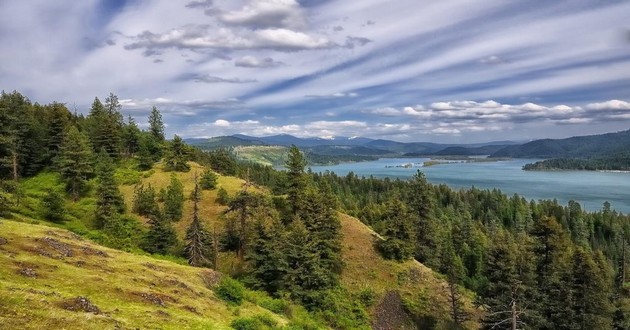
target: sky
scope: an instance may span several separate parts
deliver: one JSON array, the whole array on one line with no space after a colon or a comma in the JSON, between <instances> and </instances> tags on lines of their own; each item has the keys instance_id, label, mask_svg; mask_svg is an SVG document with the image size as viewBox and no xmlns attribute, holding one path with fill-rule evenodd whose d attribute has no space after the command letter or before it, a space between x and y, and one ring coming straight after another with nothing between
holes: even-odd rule
<instances>
[{"instance_id":1,"label":"sky","mask_svg":"<svg viewBox=\"0 0 630 330\"><path fill-rule=\"evenodd\" d=\"M258 136L285 134L306 137L358 136L405 141L457 143L558 138L630 129L630 1L464 0L181 0L0 0L0 90L20 92L41 105L55 101L65 103L70 110L87 113L95 96L103 100L112 92L118 96L123 106L122 111L144 125L152 105L162 112L168 136L207 137L240 133Z\"/></svg>"}]
</instances>

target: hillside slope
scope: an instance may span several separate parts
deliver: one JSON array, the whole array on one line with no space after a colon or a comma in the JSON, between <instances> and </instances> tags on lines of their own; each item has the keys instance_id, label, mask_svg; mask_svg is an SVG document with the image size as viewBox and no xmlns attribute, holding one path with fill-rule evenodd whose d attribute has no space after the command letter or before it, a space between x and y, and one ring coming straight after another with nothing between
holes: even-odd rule
<instances>
[{"instance_id":1,"label":"hillside slope","mask_svg":"<svg viewBox=\"0 0 630 330\"><path fill-rule=\"evenodd\" d=\"M231 307L217 297L210 288L219 278L218 274L210 270L185 266L144 256L140 256L98 246L68 231L44 226L0 219L0 328L7 329L229 329L230 322L236 318L267 313L283 325L286 320L247 301L239 307Z\"/></svg>"},{"instance_id":2,"label":"hillside slope","mask_svg":"<svg viewBox=\"0 0 630 330\"><path fill-rule=\"evenodd\" d=\"M371 311L374 329L450 329L450 303L448 299L447 284L441 275L420 263L414 260L403 262L384 260L378 252L374 249L373 244L378 235L367 226L357 219L344 214L340 214L343 234L343 259L346 265L341 280L343 286L352 292L358 293L366 290L374 292L378 298ZM478 320L481 312L473 306L471 296L464 296L464 305L471 320L465 324L467 328L474 329L478 328Z\"/></svg>"},{"instance_id":3,"label":"hillside slope","mask_svg":"<svg viewBox=\"0 0 630 330\"><path fill-rule=\"evenodd\" d=\"M492 154L492 157L538 158L587 158L609 156L626 151L630 149L630 130L620 132L586 136L580 136L563 139L545 139L537 140L521 145L506 147Z\"/></svg>"}]
</instances>

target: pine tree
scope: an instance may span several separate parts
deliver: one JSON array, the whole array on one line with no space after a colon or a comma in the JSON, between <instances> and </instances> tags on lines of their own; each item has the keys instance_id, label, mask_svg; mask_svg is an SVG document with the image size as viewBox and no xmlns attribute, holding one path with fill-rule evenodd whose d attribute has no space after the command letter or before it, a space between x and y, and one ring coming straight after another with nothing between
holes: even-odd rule
<instances>
[{"instance_id":1,"label":"pine tree","mask_svg":"<svg viewBox=\"0 0 630 330\"><path fill-rule=\"evenodd\" d=\"M190 170L190 167L187 163L188 159L189 159L187 147L183 141L179 136L175 135L171 142L165 158L165 169L168 171L173 171L186 172Z\"/></svg>"},{"instance_id":2,"label":"pine tree","mask_svg":"<svg viewBox=\"0 0 630 330\"><path fill-rule=\"evenodd\" d=\"M47 157L51 160L55 159L61 150L65 138L68 130L71 125L70 113L64 104L53 102L52 104L45 107L46 111L47 135L47 145L48 153Z\"/></svg>"},{"instance_id":3,"label":"pine tree","mask_svg":"<svg viewBox=\"0 0 630 330\"><path fill-rule=\"evenodd\" d=\"M285 164L287 171L287 179L288 183L287 192L289 204L293 215L297 214L302 203L302 195L307 185L307 178L305 174L306 161L301 151L294 145L289 148L288 158Z\"/></svg>"},{"instance_id":4,"label":"pine tree","mask_svg":"<svg viewBox=\"0 0 630 330\"><path fill-rule=\"evenodd\" d=\"M285 245L286 235L284 227L281 221L276 218L268 222L261 219L257 220L254 225L251 243L246 260L249 262L251 269L249 276L249 280L254 288L276 295L283 289L285 283L284 278L286 274L288 265L285 254Z\"/></svg>"},{"instance_id":5,"label":"pine tree","mask_svg":"<svg viewBox=\"0 0 630 330\"><path fill-rule=\"evenodd\" d=\"M376 245L385 258L402 261L407 260L413 257L414 251L415 232L413 227L413 223L410 214L405 206L400 199L394 197L387 202L386 209L382 217L385 224L385 229L383 233L384 239L377 241Z\"/></svg>"},{"instance_id":6,"label":"pine tree","mask_svg":"<svg viewBox=\"0 0 630 330\"><path fill-rule=\"evenodd\" d=\"M461 258L456 254L451 240L449 239L443 252L440 272L446 275L447 282L448 298L450 306L451 317L456 328L462 328L463 322L467 320L468 316L465 311L463 305L461 289L459 288L459 284L462 280L465 274L465 270Z\"/></svg>"},{"instance_id":7,"label":"pine tree","mask_svg":"<svg viewBox=\"0 0 630 330\"><path fill-rule=\"evenodd\" d=\"M311 308L318 306L322 302L323 296L323 292L331 287L328 274L321 266L319 256L306 228L300 219L295 219L292 224L287 239L287 248L286 252L287 268L287 273L285 277L284 283L292 298L303 303L306 307Z\"/></svg>"},{"instance_id":8,"label":"pine tree","mask_svg":"<svg viewBox=\"0 0 630 330\"><path fill-rule=\"evenodd\" d=\"M132 157L137 153L139 149L140 139L140 130L132 117L128 115L128 120L126 125L124 126L123 137L124 152L127 157Z\"/></svg>"},{"instance_id":9,"label":"pine tree","mask_svg":"<svg viewBox=\"0 0 630 330\"><path fill-rule=\"evenodd\" d=\"M43 197L42 202L44 209L43 215L45 219L54 222L60 222L64 219L65 207L65 201L63 197L58 191L51 190Z\"/></svg>"},{"instance_id":10,"label":"pine tree","mask_svg":"<svg viewBox=\"0 0 630 330\"><path fill-rule=\"evenodd\" d=\"M177 243L177 237L175 231L172 226L171 222L159 215L151 215L149 222L150 228L146 235L144 243L144 250L150 253L161 254L167 254L172 247Z\"/></svg>"},{"instance_id":11,"label":"pine tree","mask_svg":"<svg viewBox=\"0 0 630 330\"><path fill-rule=\"evenodd\" d=\"M228 205L228 204L230 201L230 197L226 190L222 187L220 187L217 192L217 195L216 202L221 205Z\"/></svg>"},{"instance_id":12,"label":"pine tree","mask_svg":"<svg viewBox=\"0 0 630 330\"><path fill-rule=\"evenodd\" d=\"M527 317L524 311L530 302L526 300L526 281L520 275L518 264L518 249L511 236L502 229L496 234L487 254L484 267L484 275L487 280L485 285L480 291L477 302L487 310L483 321L485 329L517 329L527 322L522 321Z\"/></svg>"},{"instance_id":13,"label":"pine tree","mask_svg":"<svg viewBox=\"0 0 630 330\"><path fill-rule=\"evenodd\" d=\"M145 188L143 184L140 184L135 187L134 191L133 204L132 211L137 214L144 216L158 215L160 211L156 199L156 193L154 188L150 184Z\"/></svg>"},{"instance_id":14,"label":"pine tree","mask_svg":"<svg viewBox=\"0 0 630 330\"><path fill-rule=\"evenodd\" d=\"M139 142L137 155L138 159L138 166L140 170L147 170L151 169L155 162L159 161L161 157L162 153L160 144L157 142L153 136L145 132L141 132L139 138Z\"/></svg>"},{"instance_id":15,"label":"pine tree","mask_svg":"<svg viewBox=\"0 0 630 330\"><path fill-rule=\"evenodd\" d=\"M574 324L580 329L608 329L612 328L612 307L610 302L611 290L610 282L607 277L611 272L607 269L608 265L603 265L601 269L593 259L590 253L582 248L577 248L573 255L573 280L570 284L571 288L574 293L574 299L572 307L575 317Z\"/></svg>"},{"instance_id":16,"label":"pine tree","mask_svg":"<svg viewBox=\"0 0 630 330\"><path fill-rule=\"evenodd\" d=\"M124 213L125 207L124 201L114 177L114 164L105 149L103 148L97 157L97 165L96 169L97 181L96 195L97 199L96 204L96 211L95 215L97 227L103 228L112 215Z\"/></svg>"},{"instance_id":17,"label":"pine tree","mask_svg":"<svg viewBox=\"0 0 630 330\"><path fill-rule=\"evenodd\" d=\"M122 116L119 111L120 105L116 96L110 93L110 96L106 99L106 103L104 106L97 97L95 99L87 119L89 128L88 132L94 150L97 151L104 149L112 159L118 159L122 145L122 131L123 123Z\"/></svg>"},{"instance_id":18,"label":"pine tree","mask_svg":"<svg viewBox=\"0 0 630 330\"><path fill-rule=\"evenodd\" d=\"M218 179L218 176L212 170L208 169L201 175L200 185L201 189L207 190L211 190L216 188Z\"/></svg>"},{"instance_id":19,"label":"pine tree","mask_svg":"<svg viewBox=\"0 0 630 330\"><path fill-rule=\"evenodd\" d=\"M171 177L170 183L166 190L164 198L164 219L168 221L179 221L182 217L184 201L183 186L181 182L177 178L173 173Z\"/></svg>"},{"instance_id":20,"label":"pine tree","mask_svg":"<svg viewBox=\"0 0 630 330\"><path fill-rule=\"evenodd\" d=\"M162 120L162 116L158 109L153 105L148 121L149 121L149 131L154 138L159 144L165 140L164 129L164 124Z\"/></svg>"},{"instance_id":21,"label":"pine tree","mask_svg":"<svg viewBox=\"0 0 630 330\"><path fill-rule=\"evenodd\" d=\"M211 253L213 252L212 245L212 238L203 226L199 217L199 209L198 205L200 198L200 188L196 181L193 193L193 219L187 230L185 240L186 238L186 244L185 251L190 265L195 266L202 266L207 264L210 262L207 257ZM211 260L215 260L211 256Z\"/></svg>"},{"instance_id":22,"label":"pine tree","mask_svg":"<svg viewBox=\"0 0 630 330\"><path fill-rule=\"evenodd\" d=\"M58 155L55 160L56 166L60 173L66 184L66 188L72 197L73 201L77 201L87 184L87 180L93 174L93 168L91 162L93 155L89 143L88 138L73 125L67 132L59 149Z\"/></svg>"},{"instance_id":23,"label":"pine tree","mask_svg":"<svg viewBox=\"0 0 630 330\"><path fill-rule=\"evenodd\" d=\"M302 203L296 216L301 219L309 232L309 236L315 248L318 252L322 268L330 272L332 282L336 281L334 274L342 273L343 263L341 256L341 223L337 215L336 206L336 200L330 191L323 191L316 188L312 184L307 186L302 194Z\"/></svg>"},{"instance_id":24,"label":"pine tree","mask_svg":"<svg viewBox=\"0 0 630 330\"><path fill-rule=\"evenodd\" d=\"M237 255L239 260L243 261L249 244L251 233L251 221L254 216L261 217L269 217L273 211L269 201L265 199L263 195L242 190L229 201L227 210L223 213L227 215L232 214L234 218L228 218L227 221L232 222L238 234L238 240Z\"/></svg>"}]
</instances>

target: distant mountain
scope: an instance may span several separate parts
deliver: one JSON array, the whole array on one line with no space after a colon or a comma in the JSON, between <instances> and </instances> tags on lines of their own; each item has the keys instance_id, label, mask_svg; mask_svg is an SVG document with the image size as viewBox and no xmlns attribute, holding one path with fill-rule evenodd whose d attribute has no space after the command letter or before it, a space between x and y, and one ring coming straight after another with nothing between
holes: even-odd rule
<instances>
[{"instance_id":1,"label":"distant mountain","mask_svg":"<svg viewBox=\"0 0 630 330\"><path fill-rule=\"evenodd\" d=\"M248 139L235 136L221 136L212 138L200 139L195 138L193 139L185 139L185 143L196 146L200 148L209 150L221 148L241 146L259 146L268 145L264 142L259 140L253 139Z\"/></svg>"},{"instance_id":2,"label":"distant mountain","mask_svg":"<svg viewBox=\"0 0 630 330\"><path fill-rule=\"evenodd\" d=\"M288 134L284 134L262 137L256 137L239 134L235 134L234 137L246 140L255 140L263 142L270 145L277 145L286 146L295 145L299 147L309 147L327 145L344 145L353 146L364 145L372 140L372 139L360 137L343 137L321 138L299 138Z\"/></svg>"},{"instance_id":3,"label":"distant mountain","mask_svg":"<svg viewBox=\"0 0 630 330\"><path fill-rule=\"evenodd\" d=\"M435 153L435 155L444 156L451 156L455 155L462 156L470 156L489 155L493 154L502 149L508 146L504 145L485 145L487 146L473 147L468 147L460 146L448 147Z\"/></svg>"},{"instance_id":4,"label":"distant mountain","mask_svg":"<svg viewBox=\"0 0 630 330\"><path fill-rule=\"evenodd\" d=\"M584 159L589 158L610 156L630 150L630 130L620 132L595 135L574 137L563 139L545 139L537 140L520 145L510 146L503 148L492 154L492 157L536 158L580 158Z\"/></svg>"}]
</instances>

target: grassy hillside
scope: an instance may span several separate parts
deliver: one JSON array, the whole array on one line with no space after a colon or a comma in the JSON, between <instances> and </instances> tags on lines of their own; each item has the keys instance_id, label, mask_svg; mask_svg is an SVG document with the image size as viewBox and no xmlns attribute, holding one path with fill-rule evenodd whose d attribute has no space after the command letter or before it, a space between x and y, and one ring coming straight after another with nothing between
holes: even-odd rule
<instances>
[{"instance_id":1,"label":"grassy hillside","mask_svg":"<svg viewBox=\"0 0 630 330\"><path fill-rule=\"evenodd\" d=\"M237 307L220 300L211 288L219 279L219 274L210 270L190 267L148 257L136 255L98 246L68 231L44 226L0 219L0 329L137 329L228 329L231 322L236 318L264 314L281 325L287 323L286 319L249 302Z\"/></svg>"},{"instance_id":2,"label":"grassy hillside","mask_svg":"<svg viewBox=\"0 0 630 330\"><path fill-rule=\"evenodd\" d=\"M379 236L367 226L355 218L341 214L343 238L343 258L346 266L342 275L342 285L352 292L362 295L373 293L376 299L370 311L373 319L373 326L377 328L398 329L414 329L418 325L423 329L451 329L448 296L446 282L440 274L436 273L429 268L416 261L397 262L383 259L373 247L374 240ZM471 295L464 298L467 311L471 321L467 322L466 327L473 329L478 328L477 320L480 316L479 312L471 303ZM416 315L412 319L407 310Z\"/></svg>"},{"instance_id":3,"label":"grassy hillside","mask_svg":"<svg viewBox=\"0 0 630 330\"><path fill-rule=\"evenodd\" d=\"M239 308L231 307L218 300L201 275L217 277L219 273L185 266L147 256L130 254L97 246L72 233L56 228L25 224L43 219L40 200L47 190L61 189L57 176L48 172L24 181L25 195L14 218L23 222L1 221L0 230L2 257L0 264L3 281L0 290L0 301L9 301L9 305L0 310L0 316L9 319L17 315L34 325L69 324L68 328L113 328L117 325L127 328L151 328L161 324L166 328L175 328L183 324L192 328L226 328L235 317L265 313L261 308L249 303ZM342 286L358 299L369 300L369 312L376 328L423 328L449 329L449 304L444 278L416 261L398 262L385 260L372 248L376 233L357 219L341 214L343 237L343 259L346 265L341 280ZM193 189L195 176L206 170L200 165L190 162L190 172L166 172L159 163L150 171L140 172L124 164L116 173L130 216L135 184L152 185L157 191L168 186L172 174L184 184L184 194L187 198ZM88 196L75 203L67 200L65 222L58 224L40 221L48 225L67 228L90 237L98 237L91 224L95 201ZM216 203L217 190L202 191L200 215L207 228L221 232L224 225L220 215L227 208ZM84 297L101 311L97 313L68 311L62 307L78 297ZM230 274L235 273L241 268L233 253L221 253L219 259L219 271ZM192 201L188 198L184 204L183 219L173 224L181 240L192 219ZM232 195L242 188L244 181L235 177L219 176L218 185ZM472 321L467 324L469 328L476 328L477 313L467 297L466 304ZM280 325L287 320L275 315ZM145 224L146 219L132 215ZM84 326L89 321L95 321L94 325ZM265 189L253 187L259 192Z\"/></svg>"}]
</instances>

